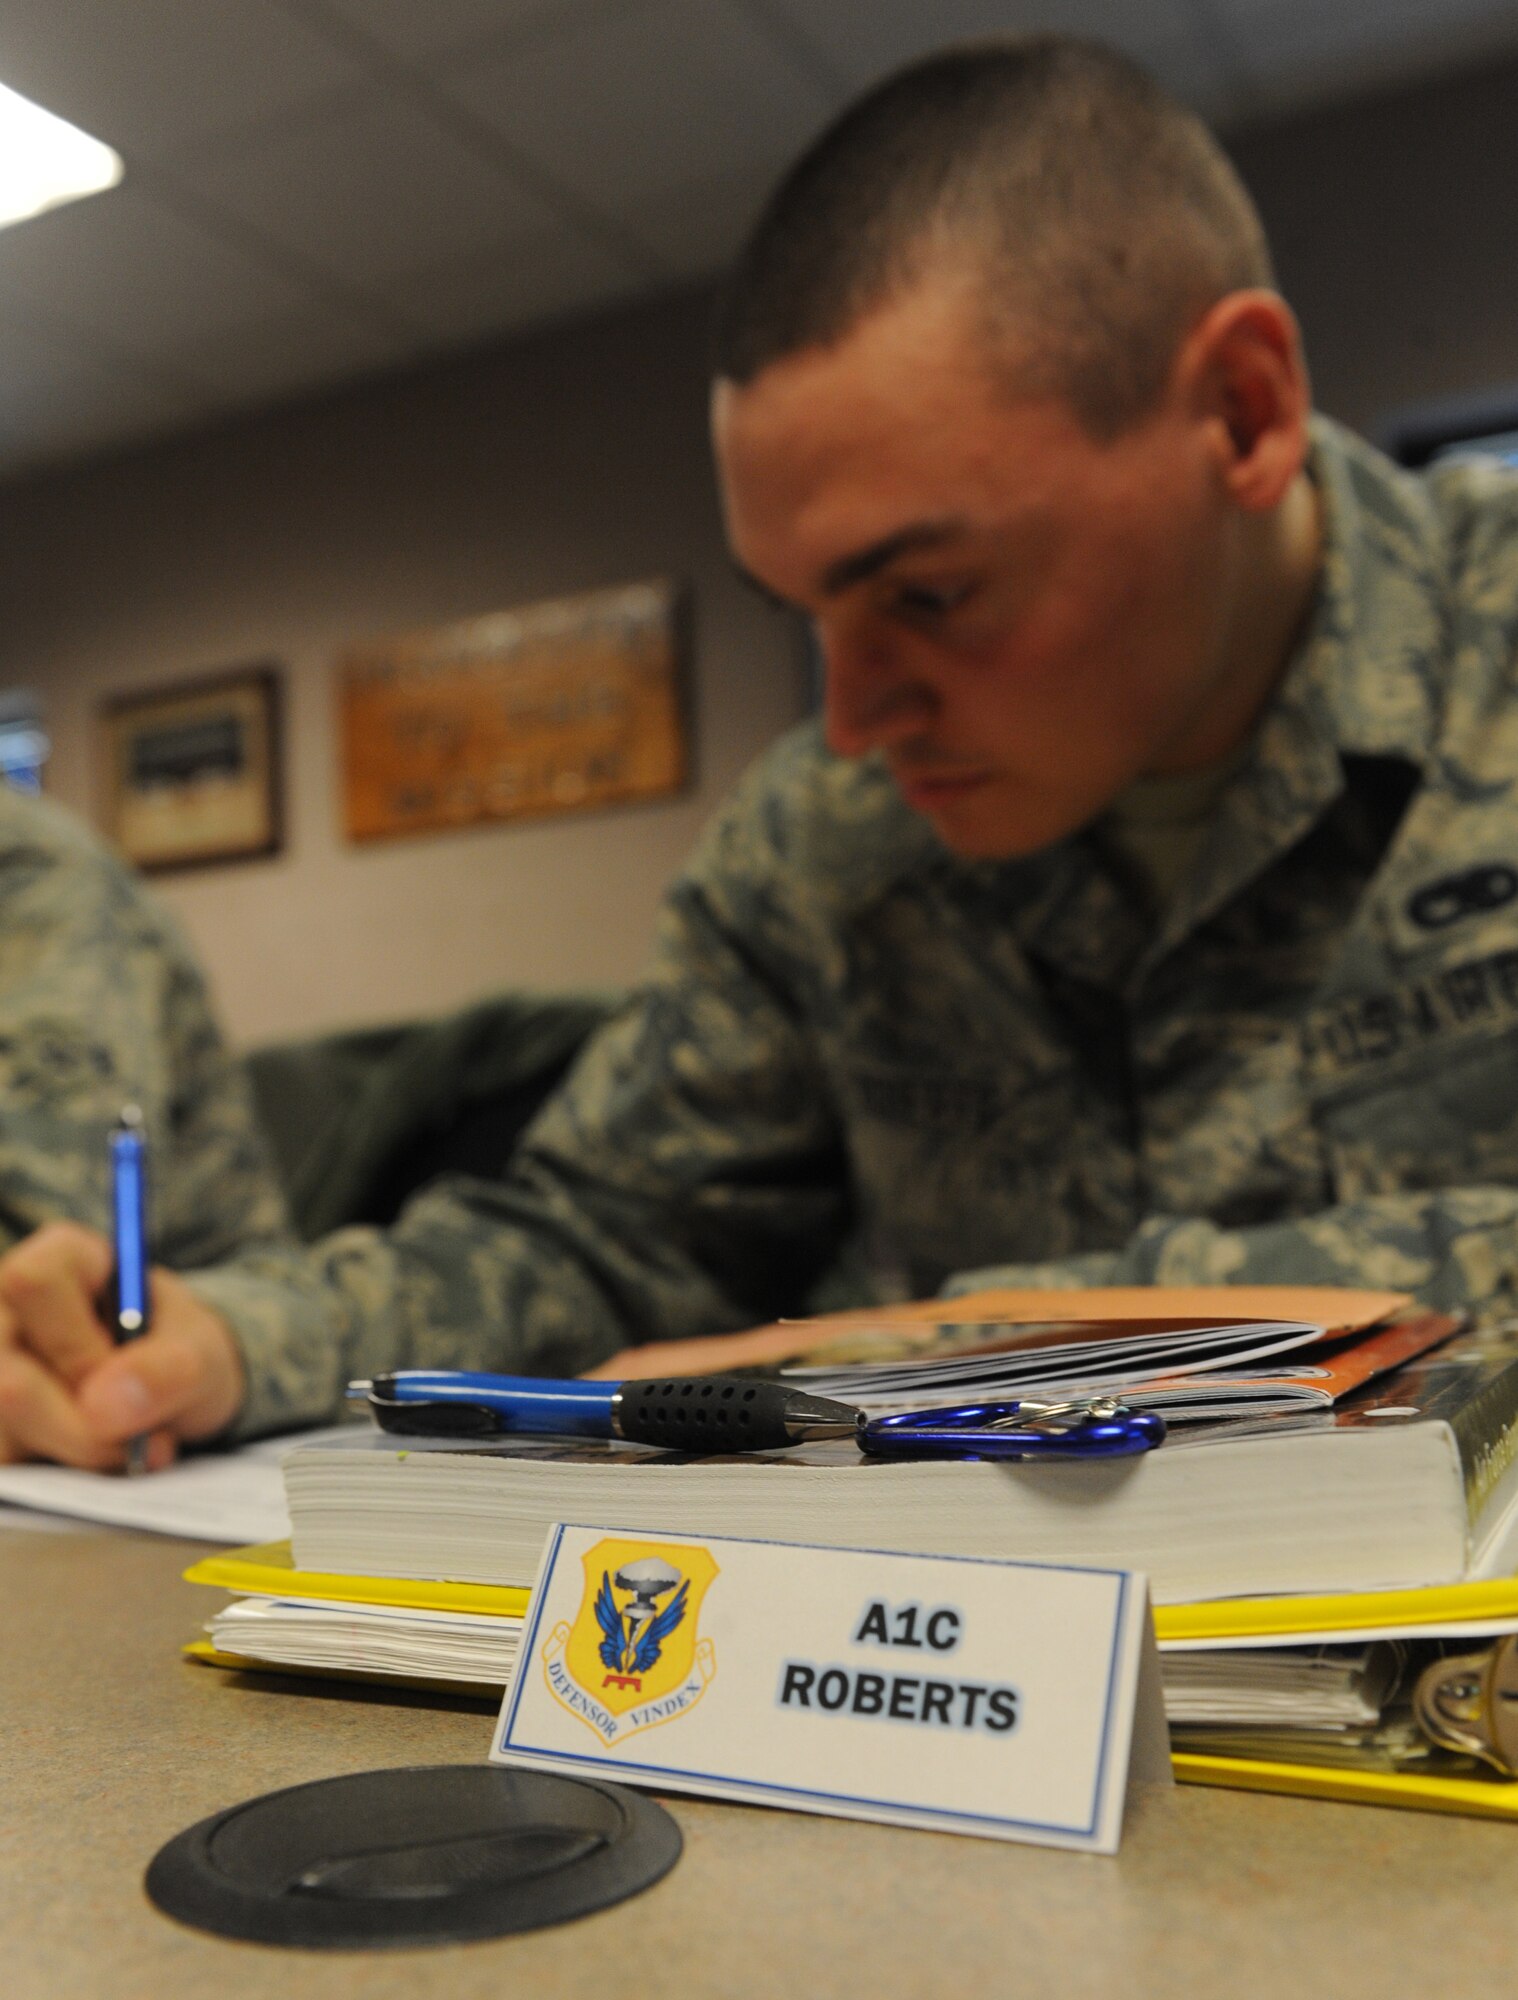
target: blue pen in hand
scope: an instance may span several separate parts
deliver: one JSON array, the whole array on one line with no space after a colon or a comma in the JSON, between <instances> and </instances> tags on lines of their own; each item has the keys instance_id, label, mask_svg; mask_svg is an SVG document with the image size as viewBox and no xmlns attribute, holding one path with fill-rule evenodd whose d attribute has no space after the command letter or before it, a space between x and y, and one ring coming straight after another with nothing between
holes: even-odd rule
<instances>
[{"instance_id":1,"label":"blue pen in hand","mask_svg":"<svg viewBox=\"0 0 1518 2000\"><path fill-rule=\"evenodd\" d=\"M141 1111L132 1104L123 1109L118 1127L110 1136L111 1201L115 1260L110 1303L112 1329L118 1344L137 1338L149 1329L150 1320L149 1257L147 1237L147 1172L146 1139ZM127 1471L132 1476L147 1471L147 1436L137 1436L129 1441Z\"/></svg>"}]
</instances>

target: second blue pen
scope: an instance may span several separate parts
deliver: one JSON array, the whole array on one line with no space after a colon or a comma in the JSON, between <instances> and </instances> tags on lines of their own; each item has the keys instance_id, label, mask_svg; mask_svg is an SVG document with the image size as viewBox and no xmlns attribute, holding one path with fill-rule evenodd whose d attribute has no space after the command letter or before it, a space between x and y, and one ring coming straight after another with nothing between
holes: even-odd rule
<instances>
[{"instance_id":1,"label":"second blue pen","mask_svg":"<svg viewBox=\"0 0 1518 2000\"><path fill-rule=\"evenodd\" d=\"M777 1449L820 1438L853 1436L857 1417L853 1408L774 1382L711 1375L618 1382L523 1377L456 1371L400 1370L348 1385L349 1398L366 1400L382 1428L405 1434L480 1438L505 1434L617 1439L688 1452L719 1453Z\"/></svg>"}]
</instances>

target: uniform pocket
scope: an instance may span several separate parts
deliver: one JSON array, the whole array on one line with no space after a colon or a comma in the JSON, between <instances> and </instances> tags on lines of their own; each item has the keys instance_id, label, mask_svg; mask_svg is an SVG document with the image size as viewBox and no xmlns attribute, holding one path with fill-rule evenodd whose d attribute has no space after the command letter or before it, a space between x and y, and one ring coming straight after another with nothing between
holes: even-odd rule
<instances>
[{"instance_id":1,"label":"uniform pocket","mask_svg":"<svg viewBox=\"0 0 1518 2000\"><path fill-rule=\"evenodd\" d=\"M1501 1183L1518 1183L1518 1029L1496 1035L1425 1048L1417 1056L1314 1096L1313 1119L1322 1139L1336 1200L1347 1201L1379 1194Z\"/></svg>"},{"instance_id":2,"label":"uniform pocket","mask_svg":"<svg viewBox=\"0 0 1518 2000\"><path fill-rule=\"evenodd\" d=\"M1518 951L1501 932L1489 938L1489 949L1429 964L1396 986L1347 995L1315 1010L1303 1028L1304 1063L1315 1125L1322 1138L1337 1200L1350 1200L1374 1194L1518 1181Z\"/></svg>"}]
</instances>

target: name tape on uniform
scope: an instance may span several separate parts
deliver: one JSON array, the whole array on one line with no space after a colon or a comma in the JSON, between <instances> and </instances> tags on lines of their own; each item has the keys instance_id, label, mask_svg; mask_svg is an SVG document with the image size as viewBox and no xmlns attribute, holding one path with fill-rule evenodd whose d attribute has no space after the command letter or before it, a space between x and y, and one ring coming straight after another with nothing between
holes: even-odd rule
<instances>
[{"instance_id":1,"label":"name tape on uniform","mask_svg":"<svg viewBox=\"0 0 1518 2000\"><path fill-rule=\"evenodd\" d=\"M1142 1576L1118 1571L860 1551L559 1526L550 1534L491 1752L492 1760L796 1809L1112 1853L1118 1845L1129 1777L1170 1782L1171 1770L1147 1586Z\"/></svg>"}]
</instances>

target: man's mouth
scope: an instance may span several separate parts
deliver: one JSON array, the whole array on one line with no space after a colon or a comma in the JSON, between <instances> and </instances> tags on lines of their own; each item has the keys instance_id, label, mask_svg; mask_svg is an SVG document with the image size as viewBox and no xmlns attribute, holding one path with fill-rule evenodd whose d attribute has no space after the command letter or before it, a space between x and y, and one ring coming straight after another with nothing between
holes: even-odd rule
<instances>
[{"instance_id":1,"label":"man's mouth","mask_svg":"<svg viewBox=\"0 0 1518 2000\"><path fill-rule=\"evenodd\" d=\"M917 811L928 811L959 801L989 782L989 774L979 770L949 769L940 771L899 767L893 769L892 776L907 804Z\"/></svg>"}]
</instances>

